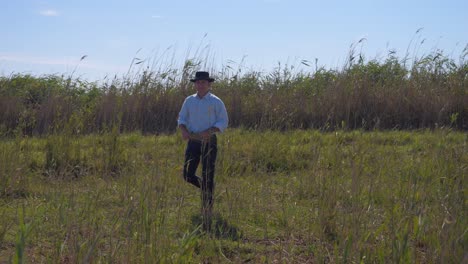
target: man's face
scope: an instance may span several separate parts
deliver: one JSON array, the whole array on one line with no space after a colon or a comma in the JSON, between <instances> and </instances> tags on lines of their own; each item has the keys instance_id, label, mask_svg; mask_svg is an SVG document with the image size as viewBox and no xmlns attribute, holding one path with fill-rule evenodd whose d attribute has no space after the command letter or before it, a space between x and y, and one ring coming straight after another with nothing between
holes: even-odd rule
<instances>
[{"instance_id":1,"label":"man's face","mask_svg":"<svg viewBox=\"0 0 468 264\"><path fill-rule=\"evenodd\" d=\"M210 88L211 87L211 83L207 80L199 80L195 81L195 87L198 93L202 95L206 94Z\"/></svg>"}]
</instances>

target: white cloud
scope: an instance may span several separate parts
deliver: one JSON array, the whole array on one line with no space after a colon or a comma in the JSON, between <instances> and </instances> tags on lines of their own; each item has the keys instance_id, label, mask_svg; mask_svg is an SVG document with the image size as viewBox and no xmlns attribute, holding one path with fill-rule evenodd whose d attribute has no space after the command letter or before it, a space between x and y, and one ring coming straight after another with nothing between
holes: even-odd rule
<instances>
[{"instance_id":1,"label":"white cloud","mask_svg":"<svg viewBox=\"0 0 468 264\"><path fill-rule=\"evenodd\" d=\"M40 15L45 16L59 16L59 12L55 10L51 9L47 9L45 10L41 10L39 13Z\"/></svg>"},{"instance_id":2,"label":"white cloud","mask_svg":"<svg viewBox=\"0 0 468 264\"><path fill-rule=\"evenodd\" d=\"M30 65L47 65L52 66L71 67L75 67L93 70L108 70L120 72L125 70L129 67L125 67L118 65L113 65L105 63L98 61L90 61L86 56L83 60L79 60L84 56L66 56L59 58L44 57L32 56L16 54L0 54L0 63L10 62L23 64Z\"/></svg>"},{"instance_id":3,"label":"white cloud","mask_svg":"<svg viewBox=\"0 0 468 264\"><path fill-rule=\"evenodd\" d=\"M164 17L160 15L152 15L152 18L155 19L161 19Z\"/></svg>"}]
</instances>

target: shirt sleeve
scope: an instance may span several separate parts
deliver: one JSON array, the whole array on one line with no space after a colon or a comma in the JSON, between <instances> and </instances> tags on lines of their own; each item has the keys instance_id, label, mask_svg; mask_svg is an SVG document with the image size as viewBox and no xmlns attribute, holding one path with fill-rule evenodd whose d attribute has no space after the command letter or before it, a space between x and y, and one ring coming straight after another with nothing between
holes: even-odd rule
<instances>
[{"instance_id":1,"label":"shirt sleeve","mask_svg":"<svg viewBox=\"0 0 468 264\"><path fill-rule=\"evenodd\" d=\"M219 99L216 109L216 118L217 118L216 122L214 126L218 128L221 131L219 132L224 132L224 131L228 126L228 117L226 109L224 103L220 100Z\"/></svg>"},{"instance_id":2,"label":"shirt sleeve","mask_svg":"<svg viewBox=\"0 0 468 264\"><path fill-rule=\"evenodd\" d=\"M188 105L188 99L185 99L184 103L183 103L180 111L178 117L178 121L177 119L178 126L181 125L187 125L187 121L189 116Z\"/></svg>"}]
</instances>

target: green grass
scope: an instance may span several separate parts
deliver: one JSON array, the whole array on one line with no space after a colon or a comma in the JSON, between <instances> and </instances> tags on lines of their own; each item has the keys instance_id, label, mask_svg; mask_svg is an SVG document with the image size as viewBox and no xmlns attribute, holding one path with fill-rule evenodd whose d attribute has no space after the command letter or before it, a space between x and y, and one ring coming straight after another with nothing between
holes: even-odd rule
<instances>
[{"instance_id":1,"label":"green grass","mask_svg":"<svg viewBox=\"0 0 468 264\"><path fill-rule=\"evenodd\" d=\"M260 263L277 261L287 263L358 262L369 263L396 262L461 263L466 256L468 218L466 180L468 166L467 133L444 130L404 132L390 131L386 132L338 131L331 133L308 130L298 130L286 132L263 132L235 129L220 135L216 177L215 219L213 233L205 234L200 231L200 192L183 181L181 174L185 144L178 135L143 136L139 134L110 134L81 136L54 135L38 138L1 139L0 144L0 262L67 262L149 263L249 262Z\"/></svg>"}]
</instances>

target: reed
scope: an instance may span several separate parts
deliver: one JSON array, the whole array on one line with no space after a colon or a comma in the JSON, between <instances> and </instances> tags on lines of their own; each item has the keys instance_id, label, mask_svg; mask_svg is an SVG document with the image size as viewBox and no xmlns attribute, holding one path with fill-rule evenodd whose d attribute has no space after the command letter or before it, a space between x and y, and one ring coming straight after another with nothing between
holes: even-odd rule
<instances>
[{"instance_id":1,"label":"reed","mask_svg":"<svg viewBox=\"0 0 468 264\"><path fill-rule=\"evenodd\" d=\"M226 65L219 69L212 68L212 74L217 78L212 91L224 100L231 119L231 126L252 129L284 130L302 128L309 128L325 130L348 129L413 129L447 127L464 130L468 129L467 100L467 82L468 66L466 58L468 47L459 56L458 61L438 50L424 56L414 57L411 65L407 64L408 57L400 58L391 50L386 58L366 60L363 54L356 54L352 48L348 60L341 69L309 68L298 70L292 65L279 65L270 72L258 72ZM198 52L200 58L188 58L180 70L171 64L164 67L154 62L152 68L132 68L126 76L100 82L89 82L62 76L34 76L18 74L0 78L0 132L5 135L13 135L18 128L26 135L47 135L62 127L75 114L83 125L81 133L99 133L118 123L120 132L170 133L176 130L175 121L185 96L194 93L188 80L195 70L207 67L204 53Z\"/></svg>"}]
</instances>

